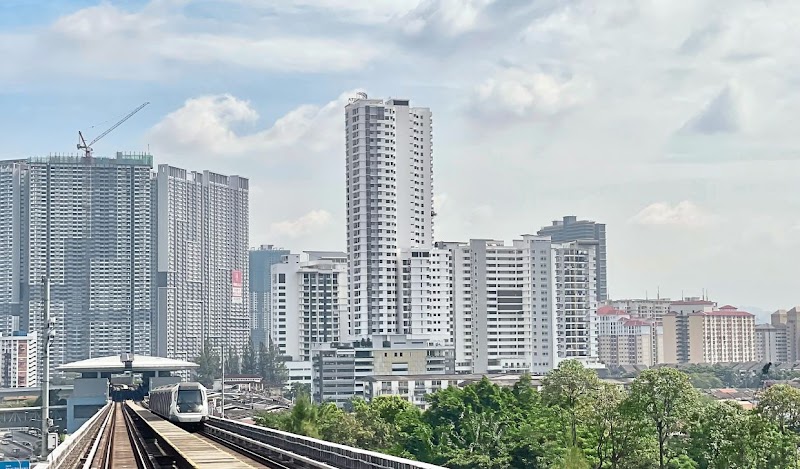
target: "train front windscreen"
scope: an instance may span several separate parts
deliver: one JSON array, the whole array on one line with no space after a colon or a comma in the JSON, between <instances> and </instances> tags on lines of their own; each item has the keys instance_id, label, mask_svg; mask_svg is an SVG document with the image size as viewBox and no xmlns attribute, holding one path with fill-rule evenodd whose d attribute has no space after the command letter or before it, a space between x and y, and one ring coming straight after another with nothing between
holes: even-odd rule
<instances>
[{"instance_id":1,"label":"train front windscreen","mask_svg":"<svg viewBox=\"0 0 800 469\"><path fill-rule=\"evenodd\" d=\"M177 396L177 412L182 413L191 413L202 412L203 407L202 394L199 389L191 389L181 390L179 389Z\"/></svg>"}]
</instances>

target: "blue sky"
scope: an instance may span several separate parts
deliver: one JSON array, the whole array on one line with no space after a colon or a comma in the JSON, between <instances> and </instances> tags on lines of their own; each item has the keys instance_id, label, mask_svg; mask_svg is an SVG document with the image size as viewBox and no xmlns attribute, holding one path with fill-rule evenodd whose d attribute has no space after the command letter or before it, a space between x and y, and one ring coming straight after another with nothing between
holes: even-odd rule
<instances>
[{"instance_id":1,"label":"blue sky","mask_svg":"<svg viewBox=\"0 0 800 469\"><path fill-rule=\"evenodd\" d=\"M793 189L800 165L794 113L800 103L797 44L800 39L800 3L789 0L755 1L589 0L210 0L40 1L0 1L0 103L4 158L74 151L78 129L92 137L145 100L153 103L95 146L97 154L150 149L158 162L251 177L251 244L274 243L296 250L344 248L343 104L358 89L377 97L406 97L433 110L437 239L457 240L484 237L509 240L568 214L608 223L610 292L613 297L651 296L659 286L662 295L699 294L704 287L720 302L774 309L793 306L798 299L793 266L800 260L800 196Z\"/></svg>"}]
</instances>

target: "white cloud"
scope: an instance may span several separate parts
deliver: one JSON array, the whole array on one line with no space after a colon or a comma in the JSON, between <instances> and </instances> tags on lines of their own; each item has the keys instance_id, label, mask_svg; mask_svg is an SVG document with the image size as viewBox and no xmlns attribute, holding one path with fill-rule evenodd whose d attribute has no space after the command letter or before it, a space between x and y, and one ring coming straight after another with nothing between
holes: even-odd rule
<instances>
[{"instance_id":1,"label":"white cloud","mask_svg":"<svg viewBox=\"0 0 800 469\"><path fill-rule=\"evenodd\" d=\"M155 80L187 73L190 67L220 67L230 73L229 67L254 70L284 72L340 72L362 68L380 53L376 39L365 41L344 36L308 35L296 34L289 28L281 28L279 24L266 24L259 27L234 23L216 24L183 15L181 9L185 2L165 2L153 1L138 11L130 12L108 3L85 8L60 18L34 34L24 32L5 34L0 49L6 57L13 57L14 69L0 72L0 78L13 73L12 78L55 72L67 76L80 76L95 79L142 79Z\"/></svg>"},{"instance_id":2,"label":"white cloud","mask_svg":"<svg viewBox=\"0 0 800 469\"><path fill-rule=\"evenodd\" d=\"M214 157L223 156L276 159L343 150L341 131L342 121L342 110L348 98L354 95L354 91L343 93L336 99L322 106L308 104L297 107L275 121L271 127L250 133L237 132L234 128L239 124L254 124L260 117L250 103L230 95L203 96L187 100L182 107L170 113L150 130L147 137L157 152L169 155L186 155Z\"/></svg>"},{"instance_id":3,"label":"white cloud","mask_svg":"<svg viewBox=\"0 0 800 469\"><path fill-rule=\"evenodd\" d=\"M535 71L529 71L517 68L505 68L475 88L475 106L479 108L481 113L488 111L493 111L499 114L511 114L517 117L536 115L551 116L572 108L586 98L590 90L588 85L575 79L562 79L546 73Z\"/></svg>"},{"instance_id":4,"label":"white cloud","mask_svg":"<svg viewBox=\"0 0 800 469\"><path fill-rule=\"evenodd\" d=\"M325 227L331 223L332 219L332 215L328 212L324 210L314 210L294 220L285 220L271 224L271 234L277 238L285 237L286 238L296 238L309 235Z\"/></svg>"},{"instance_id":5,"label":"white cloud","mask_svg":"<svg viewBox=\"0 0 800 469\"><path fill-rule=\"evenodd\" d=\"M664 202L658 202L647 206L634 216L631 220L634 223L644 225L667 225L690 226L700 226L705 225L713 221L714 217L690 201L684 200L674 205Z\"/></svg>"},{"instance_id":6,"label":"white cloud","mask_svg":"<svg viewBox=\"0 0 800 469\"><path fill-rule=\"evenodd\" d=\"M396 0L386 1L364 0L232 0L232 3L242 4L251 7L274 10L284 13L292 14L315 13L322 11L327 15L333 15L353 22L369 24L376 23L382 23L410 11L419 5L420 0Z\"/></svg>"},{"instance_id":7,"label":"white cloud","mask_svg":"<svg viewBox=\"0 0 800 469\"><path fill-rule=\"evenodd\" d=\"M473 30L477 28L483 10L495 2L495 0L423 0L417 7L402 18L402 31L409 36L418 36L426 32L436 35L441 34L446 37L455 37Z\"/></svg>"}]
</instances>

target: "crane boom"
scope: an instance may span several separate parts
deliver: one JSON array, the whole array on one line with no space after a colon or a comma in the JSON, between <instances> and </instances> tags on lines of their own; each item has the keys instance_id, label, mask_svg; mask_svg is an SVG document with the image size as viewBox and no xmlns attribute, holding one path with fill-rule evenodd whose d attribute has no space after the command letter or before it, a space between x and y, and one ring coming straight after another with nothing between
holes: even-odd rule
<instances>
[{"instance_id":1,"label":"crane boom","mask_svg":"<svg viewBox=\"0 0 800 469\"><path fill-rule=\"evenodd\" d=\"M87 144L81 132L79 130L79 142L77 146L77 150L85 150L85 158L91 158L92 154L92 145L107 135L149 104L151 102L145 102L136 108L108 129L95 138Z\"/></svg>"}]
</instances>

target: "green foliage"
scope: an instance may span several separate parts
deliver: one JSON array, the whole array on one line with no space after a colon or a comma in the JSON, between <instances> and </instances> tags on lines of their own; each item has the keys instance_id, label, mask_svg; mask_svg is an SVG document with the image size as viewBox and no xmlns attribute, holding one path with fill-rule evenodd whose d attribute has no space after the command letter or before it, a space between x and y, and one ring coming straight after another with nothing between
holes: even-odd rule
<instances>
[{"instance_id":1,"label":"green foliage","mask_svg":"<svg viewBox=\"0 0 800 469\"><path fill-rule=\"evenodd\" d=\"M251 339L247 341L247 344L243 353L242 360L241 369L242 373L247 374L257 374L259 370L258 369L258 358Z\"/></svg>"},{"instance_id":2,"label":"green foliage","mask_svg":"<svg viewBox=\"0 0 800 469\"><path fill-rule=\"evenodd\" d=\"M690 418L698 403L698 396L685 373L671 368L659 368L646 370L633 382L630 397L631 403L635 412L645 417L658 442L659 469L667 468L672 456L678 456L670 449L670 442L677 433L685 430L690 422Z\"/></svg>"},{"instance_id":3,"label":"green foliage","mask_svg":"<svg viewBox=\"0 0 800 469\"><path fill-rule=\"evenodd\" d=\"M240 359L235 349L231 351L225 350L225 371L226 375L231 374L240 374Z\"/></svg>"},{"instance_id":4,"label":"green foliage","mask_svg":"<svg viewBox=\"0 0 800 469\"><path fill-rule=\"evenodd\" d=\"M282 389L288 378L288 371L285 365L285 360L277 346L271 340L269 346L266 346L262 343L259 350L258 357L258 372L264 380L266 386L275 388Z\"/></svg>"},{"instance_id":5,"label":"green foliage","mask_svg":"<svg viewBox=\"0 0 800 469\"><path fill-rule=\"evenodd\" d=\"M213 385L214 379L221 375L221 364L219 355L216 350L213 349L209 341L205 341L200 355L194 360L200 367L196 370L197 380L206 387L210 387Z\"/></svg>"},{"instance_id":6,"label":"green foliage","mask_svg":"<svg viewBox=\"0 0 800 469\"><path fill-rule=\"evenodd\" d=\"M339 443L419 460L456 469L654 469L744 469L799 468L797 461L798 433L800 429L800 391L784 386L774 386L763 393L759 407L754 411L744 410L738 404L704 400L692 387L689 375L675 369L663 368L645 371L635 380L629 392L598 380L595 374L573 361L566 361L544 379L541 392L531 385L531 378L525 375L512 387L500 387L485 378L479 382L462 387L449 387L427 396L429 406L425 412L398 396L379 396L369 402L355 398L346 411L330 403L313 405L304 389L293 389L296 403L290 411L262 414L256 419L259 424Z\"/></svg>"}]
</instances>

